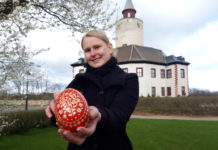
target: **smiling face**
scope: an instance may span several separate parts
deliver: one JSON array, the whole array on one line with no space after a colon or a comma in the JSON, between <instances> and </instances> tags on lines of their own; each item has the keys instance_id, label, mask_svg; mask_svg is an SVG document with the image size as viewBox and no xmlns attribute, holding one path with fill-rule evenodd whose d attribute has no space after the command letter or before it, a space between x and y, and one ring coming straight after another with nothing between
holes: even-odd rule
<instances>
[{"instance_id":1,"label":"smiling face","mask_svg":"<svg viewBox=\"0 0 218 150\"><path fill-rule=\"evenodd\" d=\"M87 62L91 67L96 68L100 67L106 63L111 57L112 56L113 50L112 44L109 43L109 44L106 43L102 40L98 38L94 37L85 37L82 42L82 47L84 51L84 55Z\"/></svg>"}]
</instances>

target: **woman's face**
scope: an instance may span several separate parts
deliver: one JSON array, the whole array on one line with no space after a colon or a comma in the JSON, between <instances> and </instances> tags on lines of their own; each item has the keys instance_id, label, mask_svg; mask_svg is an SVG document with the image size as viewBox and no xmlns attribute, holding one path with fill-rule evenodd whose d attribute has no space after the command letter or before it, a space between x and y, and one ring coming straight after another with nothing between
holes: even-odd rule
<instances>
[{"instance_id":1,"label":"woman's face","mask_svg":"<svg viewBox=\"0 0 218 150\"><path fill-rule=\"evenodd\" d=\"M95 37L84 37L82 45L83 45L84 55L87 62L91 67L96 68L100 67L106 63L111 57L111 56L113 49L112 44L107 44L103 41L102 40Z\"/></svg>"}]
</instances>

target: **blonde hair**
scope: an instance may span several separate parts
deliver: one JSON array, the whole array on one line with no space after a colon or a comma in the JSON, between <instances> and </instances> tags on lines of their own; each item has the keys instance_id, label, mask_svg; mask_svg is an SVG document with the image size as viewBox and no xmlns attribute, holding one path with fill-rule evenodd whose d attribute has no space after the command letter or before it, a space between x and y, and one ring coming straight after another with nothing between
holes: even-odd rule
<instances>
[{"instance_id":1,"label":"blonde hair","mask_svg":"<svg viewBox=\"0 0 218 150\"><path fill-rule=\"evenodd\" d=\"M103 41L108 45L109 44L111 44L106 34L105 33L105 32L98 30L92 30L88 32L82 37L81 44L82 50L83 48L83 42L86 37L94 37L99 39ZM112 53L112 56L114 56L114 50Z\"/></svg>"}]
</instances>

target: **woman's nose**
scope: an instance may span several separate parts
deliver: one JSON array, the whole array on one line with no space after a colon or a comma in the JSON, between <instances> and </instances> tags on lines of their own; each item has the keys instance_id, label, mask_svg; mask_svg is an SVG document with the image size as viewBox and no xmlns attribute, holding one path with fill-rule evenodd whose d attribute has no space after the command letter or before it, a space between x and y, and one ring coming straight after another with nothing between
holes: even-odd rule
<instances>
[{"instance_id":1,"label":"woman's nose","mask_svg":"<svg viewBox=\"0 0 218 150\"><path fill-rule=\"evenodd\" d=\"M96 54L95 50L93 49L91 49L90 53L92 56Z\"/></svg>"}]
</instances>

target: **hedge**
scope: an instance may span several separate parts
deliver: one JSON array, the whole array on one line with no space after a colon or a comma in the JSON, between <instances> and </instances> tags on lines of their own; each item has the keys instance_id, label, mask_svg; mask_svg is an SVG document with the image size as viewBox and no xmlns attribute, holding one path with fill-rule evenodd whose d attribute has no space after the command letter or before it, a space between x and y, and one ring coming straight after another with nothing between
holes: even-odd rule
<instances>
[{"instance_id":1,"label":"hedge","mask_svg":"<svg viewBox=\"0 0 218 150\"><path fill-rule=\"evenodd\" d=\"M0 136L11 134L16 134L21 133L28 130L28 129L36 127L47 127L51 125L50 121L46 116L44 110L32 110L28 111L22 111L6 112L0 113Z\"/></svg>"}]
</instances>

